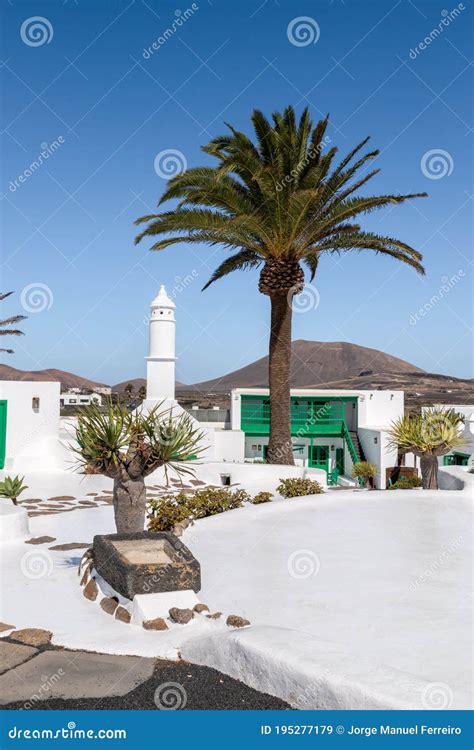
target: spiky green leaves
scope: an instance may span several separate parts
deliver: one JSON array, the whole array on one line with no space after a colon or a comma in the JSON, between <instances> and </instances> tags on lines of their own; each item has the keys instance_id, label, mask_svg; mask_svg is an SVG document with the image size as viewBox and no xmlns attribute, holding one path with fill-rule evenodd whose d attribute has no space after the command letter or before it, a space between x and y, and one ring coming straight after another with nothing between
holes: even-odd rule
<instances>
[{"instance_id":1,"label":"spiky green leaves","mask_svg":"<svg viewBox=\"0 0 474 750\"><path fill-rule=\"evenodd\" d=\"M204 449L204 434L196 428L193 420L185 413L175 414L169 409L163 408L159 405L146 414L140 411L130 413L120 404L115 404L109 401L105 409L94 404L83 409L79 415L76 433L77 445L70 446L77 456L79 464L91 472L105 475L115 479L121 476L121 472L132 477L147 476L161 466L175 470L179 474L193 473L190 468L181 464L192 456L198 456Z\"/></svg>"}]
</instances>

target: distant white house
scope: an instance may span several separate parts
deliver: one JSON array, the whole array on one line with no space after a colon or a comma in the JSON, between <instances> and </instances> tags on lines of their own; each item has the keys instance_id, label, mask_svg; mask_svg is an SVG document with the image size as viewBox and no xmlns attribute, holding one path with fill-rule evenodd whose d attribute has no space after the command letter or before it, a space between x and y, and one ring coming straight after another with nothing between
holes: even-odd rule
<instances>
[{"instance_id":1,"label":"distant white house","mask_svg":"<svg viewBox=\"0 0 474 750\"><path fill-rule=\"evenodd\" d=\"M102 397L100 393L85 394L68 391L60 394L60 407L71 406L86 406L94 403L101 406L102 401Z\"/></svg>"}]
</instances>

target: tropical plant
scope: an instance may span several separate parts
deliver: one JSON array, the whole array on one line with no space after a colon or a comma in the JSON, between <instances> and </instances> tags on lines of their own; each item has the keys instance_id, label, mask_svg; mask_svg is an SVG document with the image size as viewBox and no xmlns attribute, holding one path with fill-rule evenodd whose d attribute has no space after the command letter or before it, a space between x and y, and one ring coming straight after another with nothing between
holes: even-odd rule
<instances>
[{"instance_id":1,"label":"tropical plant","mask_svg":"<svg viewBox=\"0 0 474 750\"><path fill-rule=\"evenodd\" d=\"M365 485L366 489L368 489L372 486L373 480L377 475L378 471L377 467L375 464L365 461L361 461L354 464L352 472L353 476L358 479L362 480Z\"/></svg>"},{"instance_id":2,"label":"tropical plant","mask_svg":"<svg viewBox=\"0 0 474 750\"><path fill-rule=\"evenodd\" d=\"M376 209L395 205L424 194L366 196L358 192L379 170L363 171L379 153L376 149L360 155L369 139L364 139L336 165L334 161L337 149L333 147L324 150L330 140L326 135L328 116L313 127L308 110L304 110L298 123L293 107L287 107L283 113L274 112L271 123L259 110L252 113L255 141L230 125L228 134L212 139L202 150L217 160L217 165L191 168L170 179L159 205L170 199L179 199L175 209L141 216L135 224L148 224L136 238L136 244L146 237L158 238L150 249L156 251L181 242L220 245L235 252L220 264L204 287L234 271L261 268L258 290L270 298L271 314L269 352L270 430L267 463L294 464L290 431L290 378L292 306L294 296L302 292L304 285L303 263L313 281L322 254L367 250L393 258L424 274L421 254L399 239L363 230L356 218Z\"/></svg>"},{"instance_id":3,"label":"tropical plant","mask_svg":"<svg viewBox=\"0 0 474 750\"><path fill-rule=\"evenodd\" d=\"M464 422L464 417L451 408L431 407L418 414L404 416L392 423L389 430L390 440L390 445L405 453L411 452L420 458L420 465L423 489L438 489L438 458L463 445L465 441L463 436Z\"/></svg>"},{"instance_id":4,"label":"tropical plant","mask_svg":"<svg viewBox=\"0 0 474 750\"><path fill-rule=\"evenodd\" d=\"M308 478L288 478L286 479L280 479L280 483L275 490L283 497L290 498L323 493L323 489L317 480L312 480Z\"/></svg>"},{"instance_id":5,"label":"tropical plant","mask_svg":"<svg viewBox=\"0 0 474 750\"><path fill-rule=\"evenodd\" d=\"M6 328L6 326L14 325L19 322L26 319L26 316L22 315L16 315L5 319L0 320L0 336L4 336L8 335L19 336L24 335L22 331L18 329L14 328ZM0 293L0 301L2 301L11 295L14 292L9 292L5 293ZM12 353L15 351L12 349L0 348L0 352Z\"/></svg>"},{"instance_id":6,"label":"tropical plant","mask_svg":"<svg viewBox=\"0 0 474 750\"><path fill-rule=\"evenodd\" d=\"M24 478L18 475L15 477L6 476L3 481L0 482L0 496L3 497L10 498L15 506L17 504L17 499L22 492L29 488L23 484Z\"/></svg>"},{"instance_id":7,"label":"tropical plant","mask_svg":"<svg viewBox=\"0 0 474 750\"><path fill-rule=\"evenodd\" d=\"M142 401L146 399L146 387L142 385L139 389L138 392L138 399L140 399Z\"/></svg>"},{"instance_id":8,"label":"tropical plant","mask_svg":"<svg viewBox=\"0 0 474 750\"><path fill-rule=\"evenodd\" d=\"M130 399L134 390L134 385L130 382L125 386L124 391L127 397Z\"/></svg>"},{"instance_id":9,"label":"tropical plant","mask_svg":"<svg viewBox=\"0 0 474 750\"><path fill-rule=\"evenodd\" d=\"M171 409L160 410L160 404L147 413L137 412L130 413L121 405L108 402L105 411L95 404L86 407L78 416L76 435L77 444L70 446L78 458L79 463L87 473L102 474L113 479L113 500L116 528L119 533L143 531L146 508L146 496L145 477L163 466L167 476L168 469L174 470L179 476L194 474L193 469L183 464L191 455L196 456L204 450L203 441L204 434L195 428L192 418L184 412L175 417Z\"/></svg>"}]
</instances>

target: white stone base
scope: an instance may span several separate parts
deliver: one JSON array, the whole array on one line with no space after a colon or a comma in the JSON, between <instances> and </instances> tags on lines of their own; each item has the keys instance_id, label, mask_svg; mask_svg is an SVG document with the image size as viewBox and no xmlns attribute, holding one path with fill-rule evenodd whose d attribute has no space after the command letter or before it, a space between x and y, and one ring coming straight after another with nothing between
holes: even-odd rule
<instances>
[{"instance_id":1,"label":"white stone base","mask_svg":"<svg viewBox=\"0 0 474 750\"><path fill-rule=\"evenodd\" d=\"M30 535L29 529L28 514L25 508L20 506L16 506L8 499L2 499L0 502L0 542L5 542L24 538Z\"/></svg>"},{"instance_id":2,"label":"white stone base","mask_svg":"<svg viewBox=\"0 0 474 750\"><path fill-rule=\"evenodd\" d=\"M169 616L169 610L173 607L192 609L199 601L194 591L190 590L177 591L147 594L135 595L132 604L132 624L138 625L142 626L144 621L152 620L159 617L166 618Z\"/></svg>"}]
</instances>

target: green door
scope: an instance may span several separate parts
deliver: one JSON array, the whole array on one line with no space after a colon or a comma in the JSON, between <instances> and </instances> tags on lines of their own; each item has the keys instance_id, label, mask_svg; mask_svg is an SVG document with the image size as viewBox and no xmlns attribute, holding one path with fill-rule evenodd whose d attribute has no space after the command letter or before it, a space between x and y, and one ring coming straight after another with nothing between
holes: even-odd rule
<instances>
[{"instance_id":1,"label":"green door","mask_svg":"<svg viewBox=\"0 0 474 750\"><path fill-rule=\"evenodd\" d=\"M3 469L5 464L6 443L7 407L7 400L1 400L0 403L0 469Z\"/></svg>"},{"instance_id":2,"label":"green door","mask_svg":"<svg viewBox=\"0 0 474 750\"><path fill-rule=\"evenodd\" d=\"M328 471L329 457L329 446L313 446L309 448L309 461L310 467L323 469L327 472Z\"/></svg>"},{"instance_id":3,"label":"green door","mask_svg":"<svg viewBox=\"0 0 474 750\"><path fill-rule=\"evenodd\" d=\"M345 475L344 474L344 449L342 448L337 448L336 451L336 464L337 476Z\"/></svg>"}]
</instances>

